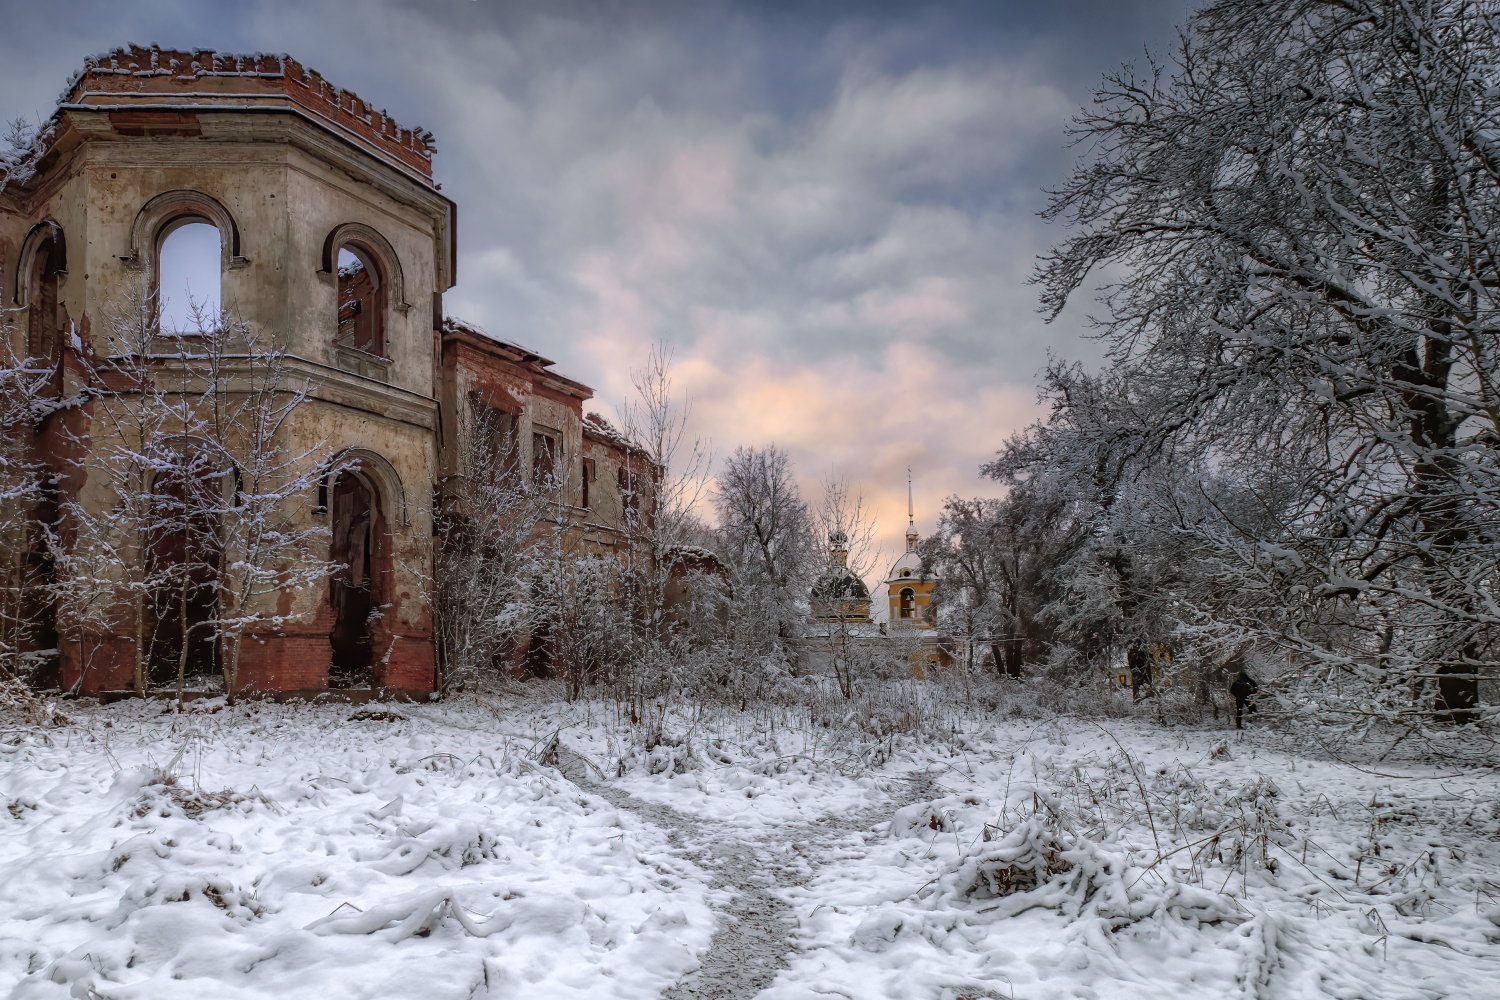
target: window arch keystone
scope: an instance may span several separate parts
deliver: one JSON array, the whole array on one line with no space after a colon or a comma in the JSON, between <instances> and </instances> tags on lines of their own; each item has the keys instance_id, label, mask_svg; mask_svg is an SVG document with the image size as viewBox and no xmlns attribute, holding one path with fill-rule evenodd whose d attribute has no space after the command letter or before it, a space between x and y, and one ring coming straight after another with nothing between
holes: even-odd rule
<instances>
[{"instance_id":1,"label":"window arch keystone","mask_svg":"<svg viewBox=\"0 0 1500 1000\"><path fill-rule=\"evenodd\" d=\"M219 201L204 193L190 190L175 190L158 195L147 202L138 213L132 227L130 252L118 257L128 268L146 271L149 285L154 286L158 264L156 258L163 231L173 223L186 218L203 219L220 230L221 268L225 270L241 270L250 262L241 254L240 239L237 225L232 215Z\"/></svg>"},{"instance_id":2,"label":"window arch keystone","mask_svg":"<svg viewBox=\"0 0 1500 1000\"><path fill-rule=\"evenodd\" d=\"M373 256L382 271L381 280L387 284L389 306L404 315L411 307L404 294L404 276L398 256L391 245L379 231L364 223L348 222L337 226L328 233L322 249L320 274L333 275L337 273L337 255L340 248L352 244Z\"/></svg>"}]
</instances>

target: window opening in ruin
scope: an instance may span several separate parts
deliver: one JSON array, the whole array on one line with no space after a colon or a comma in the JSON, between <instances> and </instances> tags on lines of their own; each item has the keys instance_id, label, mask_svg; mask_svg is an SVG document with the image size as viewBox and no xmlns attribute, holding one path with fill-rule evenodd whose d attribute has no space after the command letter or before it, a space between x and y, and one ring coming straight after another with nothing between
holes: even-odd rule
<instances>
[{"instance_id":1,"label":"window opening in ruin","mask_svg":"<svg viewBox=\"0 0 1500 1000\"><path fill-rule=\"evenodd\" d=\"M596 477L596 464L594 459L584 459L582 463L582 478L581 501L580 506L585 509L592 509L591 499L591 483Z\"/></svg>"},{"instance_id":2,"label":"window opening in ruin","mask_svg":"<svg viewBox=\"0 0 1500 1000\"><path fill-rule=\"evenodd\" d=\"M914 617L915 608L914 591L910 588L903 588L899 593L899 617L906 619Z\"/></svg>"},{"instance_id":3,"label":"window opening in ruin","mask_svg":"<svg viewBox=\"0 0 1500 1000\"><path fill-rule=\"evenodd\" d=\"M217 227L198 218L190 217L165 226L159 247L156 286L154 290L159 326L163 331L194 333L200 331L192 313L194 302L199 307L206 329L216 326L220 309L221 253L220 233Z\"/></svg>"},{"instance_id":4,"label":"window opening in ruin","mask_svg":"<svg viewBox=\"0 0 1500 1000\"><path fill-rule=\"evenodd\" d=\"M190 461L157 477L152 492L154 529L148 541L148 574L156 584L151 595L148 664L150 683L155 686L174 686L180 668L185 678L212 678L220 673L219 645L217 641L217 601L221 557L219 508L222 500L221 478Z\"/></svg>"},{"instance_id":5,"label":"window opening in ruin","mask_svg":"<svg viewBox=\"0 0 1500 1000\"><path fill-rule=\"evenodd\" d=\"M470 405L473 418L475 473L484 480L497 482L509 479L517 469L516 438L516 415L485 403L479 393L470 393Z\"/></svg>"},{"instance_id":6,"label":"window opening in ruin","mask_svg":"<svg viewBox=\"0 0 1500 1000\"><path fill-rule=\"evenodd\" d=\"M55 362L60 339L58 308L58 274L50 266L54 242L49 239L37 249L29 293L27 353L29 359L50 367Z\"/></svg>"},{"instance_id":7,"label":"window opening in ruin","mask_svg":"<svg viewBox=\"0 0 1500 1000\"><path fill-rule=\"evenodd\" d=\"M617 473L617 482L622 512L628 517L638 510L638 494L634 487L633 480L627 467L621 466Z\"/></svg>"},{"instance_id":8,"label":"window opening in ruin","mask_svg":"<svg viewBox=\"0 0 1500 1000\"><path fill-rule=\"evenodd\" d=\"M337 259L338 294L337 344L381 357L385 357L384 324L384 291L382 277L373 257L354 244L348 244L339 249Z\"/></svg>"},{"instance_id":9,"label":"window opening in ruin","mask_svg":"<svg viewBox=\"0 0 1500 1000\"><path fill-rule=\"evenodd\" d=\"M559 476L557 439L551 435L535 431L532 436L533 468L533 482L539 489L550 490L555 488Z\"/></svg>"},{"instance_id":10,"label":"window opening in ruin","mask_svg":"<svg viewBox=\"0 0 1500 1000\"><path fill-rule=\"evenodd\" d=\"M373 629L381 614L382 594L382 569L379 548L381 540L375 491L364 476L350 470L339 475L332 497L333 532L330 559L341 566L330 581L330 597L335 621L329 638L332 649L329 680L330 688L368 687L373 681L374 652Z\"/></svg>"}]
</instances>

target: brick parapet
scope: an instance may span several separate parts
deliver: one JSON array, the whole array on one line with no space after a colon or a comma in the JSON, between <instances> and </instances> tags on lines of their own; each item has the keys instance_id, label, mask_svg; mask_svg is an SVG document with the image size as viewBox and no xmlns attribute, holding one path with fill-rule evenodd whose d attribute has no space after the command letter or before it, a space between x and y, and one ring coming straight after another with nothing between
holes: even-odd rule
<instances>
[{"instance_id":1,"label":"brick parapet","mask_svg":"<svg viewBox=\"0 0 1500 1000\"><path fill-rule=\"evenodd\" d=\"M91 94L184 95L191 90L194 103L213 103L236 97L264 98L281 95L312 113L340 125L382 153L395 157L430 181L432 155L436 149L432 133L399 125L385 110L377 110L350 91L333 86L318 73L285 54L230 54L207 49L177 50L133 45L88 58L59 100L65 104L86 103Z\"/></svg>"}]
</instances>

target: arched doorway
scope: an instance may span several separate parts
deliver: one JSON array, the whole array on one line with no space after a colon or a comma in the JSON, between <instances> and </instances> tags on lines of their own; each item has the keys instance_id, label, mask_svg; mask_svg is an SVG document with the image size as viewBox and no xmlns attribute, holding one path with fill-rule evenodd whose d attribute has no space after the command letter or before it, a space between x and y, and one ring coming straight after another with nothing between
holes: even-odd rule
<instances>
[{"instance_id":1,"label":"arched doorway","mask_svg":"<svg viewBox=\"0 0 1500 1000\"><path fill-rule=\"evenodd\" d=\"M49 239L38 246L31 274L26 276L29 280L27 321L28 329L26 352L30 361L50 367L54 362L60 338L58 318L59 296L58 272L55 268L54 259L55 255L54 240Z\"/></svg>"},{"instance_id":2,"label":"arched doorway","mask_svg":"<svg viewBox=\"0 0 1500 1000\"><path fill-rule=\"evenodd\" d=\"M330 581L329 597L335 619L330 636L331 651L329 685L335 688L363 687L374 684L375 636L385 601L386 556L384 523L380 515L378 492L369 478L356 469L339 473L331 495L332 528L331 561L341 565Z\"/></svg>"},{"instance_id":3,"label":"arched doorway","mask_svg":"<svg viewBox=\"0 0 1500 1000\"><path fill-rule=\"evenodd\" d=\"M200 456L186 455L172 468L158 475L151 491L155 526L149 541L147 571L152 584L148 656L149 682L154 686L175 685L178 680L218 678L221 670L218 611L218 592L222 553L221 522L224 476Z\"/></svg>"}]
</instances>

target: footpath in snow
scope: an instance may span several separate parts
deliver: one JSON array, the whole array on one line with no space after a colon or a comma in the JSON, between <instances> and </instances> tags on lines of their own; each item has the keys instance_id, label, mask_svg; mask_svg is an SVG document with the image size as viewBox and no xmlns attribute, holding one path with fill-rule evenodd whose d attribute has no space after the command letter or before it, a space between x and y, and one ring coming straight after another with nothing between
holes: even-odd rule
<instances>
[{"instance_id":1,"label":"footpath in snow","mask_svg":"<svg viewBox=\"0 0 1500 1000\"><path fill-rule=\"evenodd\" d=\"M1484 998L1500 996L1500 851L1495 770L1319 760L1280 748L1266 733L1160 729L1139 723L966 719L883 738L750 713L665 720L658 743L594 707L523 699L510 706L296 707L267 705L163 715L161 703L69 707L66 725L0 728L0 998L496 997L1029 998L1237 997Z\"/></svg>"}]
</instances>

